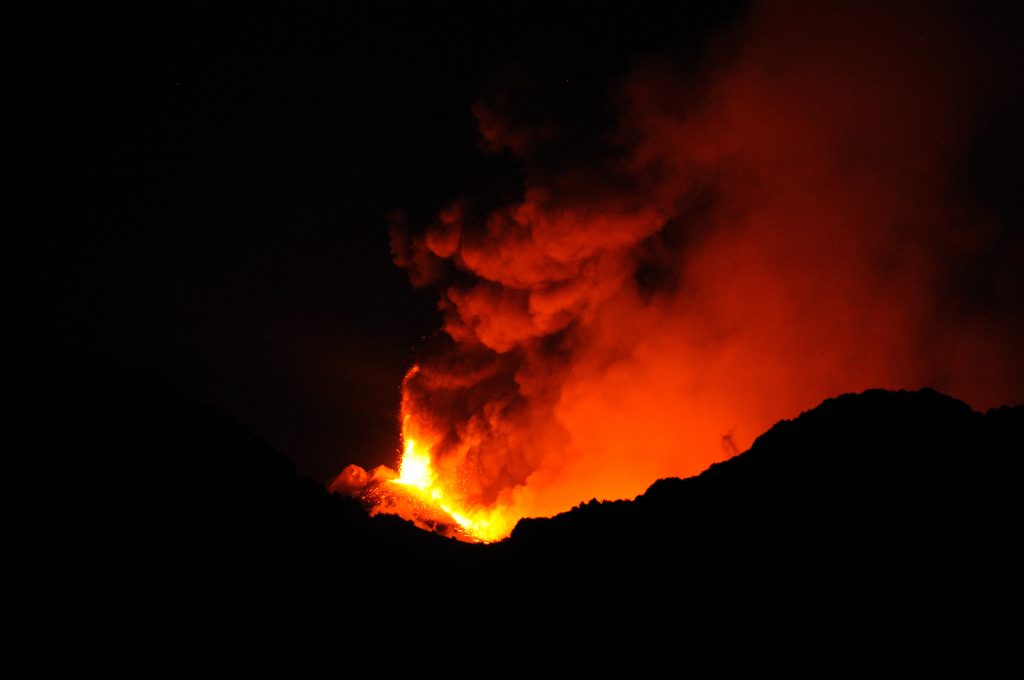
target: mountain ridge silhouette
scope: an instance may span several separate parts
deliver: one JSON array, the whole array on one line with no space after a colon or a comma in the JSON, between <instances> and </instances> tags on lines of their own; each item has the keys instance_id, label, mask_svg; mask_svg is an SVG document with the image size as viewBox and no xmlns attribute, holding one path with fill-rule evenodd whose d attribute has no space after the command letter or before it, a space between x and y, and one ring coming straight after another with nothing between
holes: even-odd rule
<instances>
[{"instance_id":1,"label":"mountain ridge silhouette","mask_svg":"<svg viewBox=\"0 0 1024 680\"><path fill-rule=\"evenodd\" d=\"M67 535L51 576L66 583L82 668L98 664L125 673L188 668L212 658L218 667L280 675L334 667L392 673L441 663L451 674L514 675L556 666L577 672L652 671L671 661L694 670L743 670L773 666L809 670L887 667L921 670L957 668L974 671L1016 664L1012 631L999 623L1020 604L1015 546L1019 531L1020 451L1024 451L1024 407L1004 407L983 413L933 390L868 392L840 396L770 428L745 452L688 479L660 479L633 501L587 502L552 518L522 520L508 540L494 545L471 545L429 534L394 516L369 517L354 500L328 494L322 485L299 477L288 459L233 420L157 381L135 376L89 377L50 393L46 418L63 426L44 433L38 450L72 452L54 513Z\"/></svg>"}]
</instances>

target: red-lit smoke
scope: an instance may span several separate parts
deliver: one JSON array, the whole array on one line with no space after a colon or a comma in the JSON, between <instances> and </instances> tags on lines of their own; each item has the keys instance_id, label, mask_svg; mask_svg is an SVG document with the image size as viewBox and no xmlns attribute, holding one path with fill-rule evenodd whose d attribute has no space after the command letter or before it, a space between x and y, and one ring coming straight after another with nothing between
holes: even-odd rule
<instances>
[{"instance_id":1,"label":"red-lit smoke","mask_svg":"<svg viewBox=\"0 0 1024 680\"><path fill-rule=\"evenodd\" d=\"M521 199L482 208L471 196L454 202L426 230L397 225L391 237L395 258L415 283L439 289L445 329L406 382L406 413L431 439L434 470L464 507L498 509L512 517L553 514L588 498L631 498L659 477L691 475L748 444L769 426L838 393L872 388L936 387L982 408L1022 400L1021 243L1007 245L999 219L976 209L956 189L976 128L998 80L988 54L951 16L876 8L821 9L822 3L756 6L741 29L713 44L702 68L681 73L670 58L648 57L610 91L618 121L595 140L594 154L562 153L565 130L558 121L516 118L508 91L483 100L473 109L487 147L519 158L525 175Z\"/></svg>"}]
</instances>

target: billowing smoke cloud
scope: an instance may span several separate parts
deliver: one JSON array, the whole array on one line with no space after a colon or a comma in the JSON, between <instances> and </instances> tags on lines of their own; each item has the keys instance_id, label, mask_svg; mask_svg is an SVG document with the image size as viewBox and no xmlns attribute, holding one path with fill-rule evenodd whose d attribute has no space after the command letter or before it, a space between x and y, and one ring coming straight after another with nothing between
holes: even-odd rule
<instances>
[{"instance_id":1,"label":"billowing smoke cloud","mask_svg":"<svg viewBox=\"0 0 1024 680\"><path fill-rule=\"evenodd\" d=\"M954 15L875 8L822 9L822 3L756 6L739 30L715 43L701 69L681 70L668 58L647 57L609 92L616 123L594 135L525 106L513 85L481 100L474 110L486 148L518 157L523 169L523 193L515 200L485 206L471 196L456 201L426 229L397 224L391 237L395 258L416 285L437 286L445 327L406 383L406 406L418 435L432 443L435 469L469 507L501 507L517 517L562 511L584 499L633 497L660 476L693 474L748 444L771 424L839 393L866 389L936 387L983 408L1024 398L1022 242L959 190L979 126L1005 84L998 62Z\"/></svg>"}]
</instances>

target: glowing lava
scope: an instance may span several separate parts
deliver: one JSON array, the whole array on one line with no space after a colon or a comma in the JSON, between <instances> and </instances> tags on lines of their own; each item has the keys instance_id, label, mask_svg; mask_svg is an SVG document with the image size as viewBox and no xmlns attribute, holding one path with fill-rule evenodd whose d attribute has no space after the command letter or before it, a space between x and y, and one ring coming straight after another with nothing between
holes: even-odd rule
<instances>
[{"instance_id":1,"label":"glowing lava","mask_svg":"<svg viewBox=\"0 0 1024 680\"><path fill-rule=\"evenodd\" d=\"M407 438L402 459L400 464L399 475L393 482L412 486L422 490L427 490L433 484L435 477L432 469L429 452L422 450L413 438Z\"/></svg>"},{"instance_id":2,"label":"glowing lava","mask_svg":"<svg viewBox=\"0 0 1024 680\"><path fill-rule=\"evenodd\" d=\"M423 529L468 542L493 542L507 537L523 514L507 504L473 502L465 491L471 479L464 478L465 471L437 452L434 445L440 438L429 428L429 413L416 413L408 394L408 380L421 370L415 365L407 375L403 384L402 427L403 450L398 473L383 464L368 471L356 465L348 465L329 485L330 491L351 496L363 503L372 515L383 514L397 515Z\"/></svg>"},{"instance_id":3,"label":"glowing lava","mask_svg":"<svg viewBox=\"0 0 1024 680\"><path fill-rule=\"evenodd\" d=\"M455 536L464 540L491 542L507 537L518 518L510 517L496 509L466 507L451 483L447 484L435 472L431 455L431 447L410 434L412 414L406 412L403 416L403 433L404 449L397 478L389 480L390 484L402 485L423 504L440 510L455 521L465 535L455 532ZM408 375L412 375L419 369L415 366ZM418 517L405 517L416 522ZM397 514L404 515L400 510Z\"/></svg>"}]
</instances>

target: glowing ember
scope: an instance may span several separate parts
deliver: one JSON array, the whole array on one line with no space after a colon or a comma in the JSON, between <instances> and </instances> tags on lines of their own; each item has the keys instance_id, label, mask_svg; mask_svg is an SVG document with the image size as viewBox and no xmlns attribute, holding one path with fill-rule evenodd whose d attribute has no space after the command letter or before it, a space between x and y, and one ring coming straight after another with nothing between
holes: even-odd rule
<instances>
[{"instance_id":1,"label":"glowing ember","mask_svg":"<svg viewBox=\"0 0 1024 680\"><path fill-rule=\"evenodd\" d=\"M403 415L403 430L404 450L397 478L388 481L392 484L405 486L428 510L432 506L451 518L463 531L451 534L461 539L488 542L502 539L510 533L518 517L507 516L495 509L468 507L449 480L440 479L434 469L431 454L431 447L410 433L413 426L412 414L406 411ZM400 509L395 513L417 522L424 509L417 504L411 514ZM414 366L406 378L413 375L420 369ZM408 403L403 401L403 410L408 409Z\"/></svg>"},{"instance_id":2,"label":"glowing ember","mask_svg":"<svg viewBox=\"0 0 1024 680\"><path fill-rule=\"evenodd\" d=\"M422 450L413 438L406 438L405 447L400 466L399 478L391 481L395 483L405 484L423 490L429 489L435 478L431 465L429 451Z\"/></svg>"},{"instance_id":3,"label":"glowing ember","mask_svg":"<svg viewBox=\"0 0 1024 680\"><path fill-rule=\"evenodd\" d=\"M367 471L356 465L348 465L330 485L330 491L357 497L373 515L385 514L397 515L412 522L420 528L469 542L491 542L506 538L523 513L506 504L490 503L471 499L465 491L472 479L465 478L465 471L456 466L439 469L440 460L434 444L438 439L423 421L429 414L416 412L409 397L408 388L409 379L420 371L415 365L407 375L403 385L402 422L403 453L397 473L384 465Z\"/></svg>"}]
</instances>

